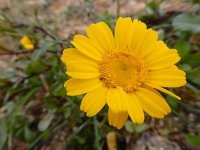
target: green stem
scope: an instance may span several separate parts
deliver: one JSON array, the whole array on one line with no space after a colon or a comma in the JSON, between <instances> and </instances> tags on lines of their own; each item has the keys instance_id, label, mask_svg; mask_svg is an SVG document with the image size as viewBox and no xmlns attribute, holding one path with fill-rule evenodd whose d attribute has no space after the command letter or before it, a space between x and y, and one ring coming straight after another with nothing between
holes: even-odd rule
<instances>
[{"instance_id":1,"label":"green stem","mask_svg":"<svg viewBox=\"0 0 200 150\"><path fill-rule=\"evenodd\" d=\"M184 102L180 101L181 106L182 105L193 112L199 114L200 116L200 110L196 108L195 108L192 106Z\"/></svg>"},{"instance_id":2,"label":"green stem","mask_svg":"<svg viewBox=\"0 0 200 150\"><path fill-rule=\"evenodd\" d=\"M101 140L99 133L98 126L98 122L96 116L93 118L93 122L95 133L95 145L97 150L101 150L100 145L100 138Z\"/></svg>"},{"instance_id":3,"label":"green stem","mask_svg":"<svg viewBox=\"0 0 200 150\"><path fill-rule=\"evenodd\" d=\"M187 82L186 87L192 91L197 95L200 95L200 90L196 88L196 87L189 83L188 84Z\"/></svg>"},{"instance_id":4,"label":"green stem","mask_svg":"<svg viewBox=\"0 0 200 150\"><path fill-rule=\"evenodd\" d=\"M68 137L65 143L65 145L68 145L71 141L71 139L80 133L89 122L90 120L89 118L88 121L87 121L80 126L78 128L75 132Z\"/></svg>"},{"instance_id":5,"label":"green stem","mask_svg":"<svg viewBox=\"0 0 200 150\"><path fill-rule=\"evenodd\" d=\"M8 136L8 150L11 150L12 148L12 131L11 131Z\"/></svg>"}]
</instances>

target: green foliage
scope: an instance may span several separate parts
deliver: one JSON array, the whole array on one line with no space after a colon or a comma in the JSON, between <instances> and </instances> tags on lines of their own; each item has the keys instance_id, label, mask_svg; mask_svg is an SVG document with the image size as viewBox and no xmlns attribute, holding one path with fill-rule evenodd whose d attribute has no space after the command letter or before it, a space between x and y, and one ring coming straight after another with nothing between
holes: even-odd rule
<instances>
[{"instance_id":1,"label":"green foliage","mask_svg":"<svg viewBox=\"0 0 200 150\"><path fill-rule=\"evenodd\" d=\"M179 54L182 59L183 59L187 56L191 49L191 46L189 42L184 39L181 39L177 41L175 47L178 51Z\"/></svg>"},{"instance_id":2,"label":"green foliage","mask_svg":"<svg viewBox=\"0 0 200 150\"><path fill-rule=\"evenodd\" d=\"M1 138L0 143L0 149L3 149L4 143L6 142L8 135L7 131L6 122L3 118L1 118L0 123L0 132L1 130L0 136L0 140Z\"/></svg>"},{"instance_id":3,"label":"green foliage","mask_svg":"<svg viewBox=\"0 0 200 150\"><path fill-rule=\"evenodd\" d=\"M127 121L125 125L125 129L130 133L138 133L136 134L142 133L148 129L148 125L145 123L140 125L134 124L130 121Z\"/></svg>"},{"instance_id":4,"label":"green foliage","mask_svg":"<svg viewBox=\"0 0 200 150\"><path fill-rule=\"evenodd\" d=\"M187 142L192 145L196 146L200 146L200 138L197 136L193 134L189 134L185 135L186 142Z\"/></svg>"},{"instance_id":5,"label":"green foliage","mask_svg":"<svg viewBox=\"0 0 200 150\"><path fill-rule=\"evenodd\" d=\"M199 27L200 21L200 17L192 13L185 13L181 14L177 16L173 19L172 25L176 28L184 31L191 31L192 33L196 33L200 32L200 25Z\"/></svg>"}]
</instances>

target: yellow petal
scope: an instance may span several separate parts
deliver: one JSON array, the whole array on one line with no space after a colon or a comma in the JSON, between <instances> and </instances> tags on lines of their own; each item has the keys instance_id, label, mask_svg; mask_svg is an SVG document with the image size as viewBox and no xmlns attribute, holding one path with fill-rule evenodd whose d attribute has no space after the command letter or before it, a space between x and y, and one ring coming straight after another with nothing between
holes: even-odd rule
<instances>
[{"instance_id":1,"label":"yellow petal","mask_svg":"<svg viewBox=\"0 0 200 150\"><path fill-rule=\"evenodd\" d=\"M108 117L109 125L116 127L116 128L121 129L124 125L128 117L128 113L126 111L116 112L112 111L109 107L108 113Z\"/></svg>"},{"instance_id":2,"label":"yellow petal","mask_svg":"<svg viewBox=\"0 0 200 150\"><path fill-rule=\"evenodd\" d=\"M61 55L61 60L66 64L68 64L73 63L77 61L82 60L84 59L85 61L96 62L96 63L98 62L88 57L80 52L75 48L68 48L64 50L62 56Z\"/></svg>"},{"instance_id":3,"label":"yellow petal","mask_svg":"<svg viewBox=\"0 0 200 150\"><path fill-rule=\"evenodd\" d=\"M115 88L110 88L108 91L107 99L107 103L110 109L112 109L112 111L117 112L122 111L126 111L127 107L126 109L126 104L123 102L126 101L127 97L126 99L126 94L123 90L122 88L118 87Z\"/></svg>"},{"instance_id":4,"label":"yellow petal","mask_svg":"<svg viewBox=\"0 0 200 150\"><path fill-rule=\"evenodd\" d=\"M160 50L160 53L156 52L158 53L156 54L154 56L152 51L151 60L150 57L147 57L147 63L150 70L156 70L168 67L177 63L180 59L179 54L178 56L177 50L173 49L168 49L170 50Z\"/></svg>"},{"instance_id":5,"label":"yellow petal","mask_svg":"<svg viewBox=\"0 0 200 150\"><path fill-rule=\"evenodd\" d=\"M141 50L137 48L139 48L139 47L142 43L146 37L145 37L147 30L146 24L142 22L137 20L136 18L133 22L132 26L133 30L133 32L132 30L133 34L131 44L131 48L135 51L139 52Z\"/></svg>"},{"instance_id":6,"label":"yellow petal","mask_svg":"<svg viewBox=\"0 0 200 150\"><path fill-rule=\"evenodd\" d=\"M80 59L75 62L68 64L67 68L67 72L66 73L70 76L74 78L81 79L87 79L99 77L100 73L99 72L98 66L99 67L97 63L95 62L89 61L82 59Z\"/></svg>"},{"instance_id":7,"label":"yellow petal","mask_svg":"<svg viewBox=\"0 0 200 150\"><path fill-rule=\"evenodd\" d=\"M173 93L163 88L156 85L154 84L149 83L145 84L147 85L158 90L163 92L178 99L179 100L181 100L181 98Z\"/></svg>"},{"instance_id":8,"label":"yellow petal","mask_svg":"<svg viewBox=\"0 0 200 150\"><path fill-rule=\"evenodd\" d=\"M140 103L138 101L134 94L127 94L127 99L128 103L127 108L128 113L131 119L134 123L138 123L140 124L144 122L144 115L143 110Z\"/></svg>"},{"instance_id":9,"label":"yellow petal","mask_svg":"<svg viewBox=\"0 0 200 150\"><path fill-rule=\"evenodd\" d=\"M105 50L101 48L101 46L96 42L82 35L76 35L71 43L82 53L91 58L99 61L102 60L102 56L105 54Z\"/></svg>"},{"instance_id":10,"label":"yellow petal","mask_svg":"<svg viewBox=\"0 0 200 150\"><path fill-rule=\"evenodd\" d=\"M164 52L169 50L169 49L166 44L162 41L156 41L154 44L154 42L151 44L147 46L146 47L144 51L141 51L142 56L146 57L148 60L149 61L156 59L156 58Z\"/></svg>"},{"instance_id":11,"label":"yellow petal","mask_svg":"<svg viewBox=\"0 0 200 150\"><path fill-rule=\"evenodd\" d=\"M145 33L144 38L139 41L141 43L138 43L136 48L135 48L137 52L143 55L146 55L144 54L148 53L149 49L154 46L155 49L155 43L157 43L158 35L159 34L155 31L151 29L147 29ZM153 53L153 51L150 52Z\"/></svg>"},{"instance_id":12,"label":"yellow petal","mask_svg":"<svg viewBox=\"0 0 200 150\"><path fill-rule=\"evenodd\" d=\"M103 83L97 78L91 79L76 79L72 78L65 82L65 85L64 85L67 90L67 95L71 96L80 95L91 91L96 89L101 86L102 86Z\"/></svg>"},{"instance_id":13,"label":"yellow petal","mask_svg":"<svg viewBox=\"0 0 200 150\"><path fill-rule=\"evenodd\" d=\"M157 118L162 118L171 111L170 107L169 107L164 98L160 95L156 94L156 92L152 92L155 90L149 90L144 88L140 88L139 90L134 93L136 97L141 105L144 111L150 115L151 116Z\"/></svg>"},{"instance_id":14,"label":"yellow petal","mask_svg":"<svg viewBox=\"0 0 200 150\"><path fill-rule=\"evenodd\" d=\"M130 46L132 39L132 35L133 33L132 28L133 30L132 25L132 19L130 17L126 18L124 18L120 17L117 21L116 23L115 30L114 39L115 37L115 43L117 48L123 48L127 46Z\"/></svg>"},{"instance_id":15,"label":"yellow petal","mask_svg":"<svg viewBox=\"0 0 200 150\"><path fill-rule=\"evenodd\" d=\"M81 103L80 109L85 112L86 112L88 117L94 116L95 115L103 108L106 103L106 99L108 88L103 85L101 86L97 89L94 89L96 90L90 92L85 95Z\"/></svg>"},{"instance_id":16,"label":"yellow petal","mask_svg":"<svg viewBox=\"0 0 200 150\"><path fill-rule=\"evenodd\" d=\"M28 50L32 50L34 47L34 45L32 44L27 44L23 46Z\"/></svg>"},{"instance_id":17,"label":"yellow petal","mask_svg":"<svg viewBox=\"0 0 200 150\"><path fill-rule=\"evenodd\" d=\"M78 51L77 49L73 48L68 48L70 49L65 49L61 58L62 61L67 64L67 74L72 77L79 79L85 79L94 78L99 76L99 69L98 62L92 59L91 59Z\"/></svg>"},{"instance_id":18,"label":"yellow petal","mask_svg":"<svg viewBox=\"0 0 200 150\"><path fill-rule=\"evenodd\" d=\"M186 84L186 79L185 74L186 76L185 72L179 69L176 66L172 65L174 66L170 66L170 67L159 70L151 71L149 73L147 81L148 82L152 84L164 87L178 87L182 86Z\"/></svg>"},{"instance_id":19,"label":"yellow petal","mask_svg":"<svg viewBox=\"0 0 200 150\"><path fill-rule=\"evenodd\" d=\"M111 50L115 47L113 34L109 27L103 22L98 22L100 23L93 24L86 29L88 37L99 44L103 49L107 51L107 50Z\"/></svg>"}]
</instances>

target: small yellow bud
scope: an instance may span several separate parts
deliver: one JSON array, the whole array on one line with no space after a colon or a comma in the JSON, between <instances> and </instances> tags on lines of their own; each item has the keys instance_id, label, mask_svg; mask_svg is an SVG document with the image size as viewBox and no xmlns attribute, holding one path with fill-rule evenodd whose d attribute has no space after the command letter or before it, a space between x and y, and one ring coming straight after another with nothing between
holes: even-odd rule
<instances>
[{"instance_id":1,"label":"small yellow bud","mask_svg":"<svg viewBox=\"0 0 200 150\"><path fill-rule=\"evenodd\" d=\"M108 150L117 150L117 136L115 132L109 132L106 137Z\"/></svg>"},{"instance_id":2,"label":"small yellow bud","mask_svg":"<svg viewBox=\"0 0 200 150\"><path fill-rule=\"evenodd\" d=\"M25 49L30 50L34 49L34 46L32 42L28 36L23 36L20 41L20 43Z\"/></svg>"}]
</instances>

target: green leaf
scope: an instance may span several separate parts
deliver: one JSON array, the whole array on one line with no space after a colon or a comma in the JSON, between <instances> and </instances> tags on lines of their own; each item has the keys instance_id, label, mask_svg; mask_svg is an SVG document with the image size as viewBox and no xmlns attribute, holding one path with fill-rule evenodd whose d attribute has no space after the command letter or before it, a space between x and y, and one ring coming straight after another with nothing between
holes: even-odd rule
<instances>
[{"instance_id":1,"label":"green leaf","mask_svg":"<svg viewBox=\"0 0 200 150\"><path fill-rule=\"evenodd\" d=\"M192 33L196 33L200 32L200 17L197 16L197 15L190 13L185 13L181 14L175 17L172 22L172 26L174 26L174 27L183 31L191 31Z\"/></svg>"},{"instance_id":2,"label":"green leaf","mask_svg":"<svg viewBox=\"0 0 200 150\"><path fill-rule=\"evenodd\" d=\"M192 68L190 65L186 64L183 64L179 65L180 69L186 72L189 72Z\"/></svg>"},{"instance_id":3,"label":"green leaf","mask_svg":"<svg viewBox=\"0 0 200 150\"><path fill-rule=\"evenodd\" d=\"M145 131L148 127L148 125L144 123L145 124L137 125L135 126L135 130L137 133L141 133Z\"/></svg>"},{"instance_id":4,"label":"green leaf","mask_svg":"<svg viewBox=\"0 0 200 150\"><path fill-rule=\"evenodd\" d=\"M40 57L40 60L42 56L46 54L47 50L52 46L53 46L54 43L53 43L49 41L43 41L41 40L39 44L39 45L41 48L34 51L31 57L33 58L31 59L39 59Z\"/></svg>"},{"instance_id":5,"label":"green leaf","mask_svg":"<svg viewBox=\"0 0 200 150\"><path fill-rule=\"evenodd\" d=\"M187 56L187 55L190 51L191 50L191 46L189 42L183 39L179 39L181 40L178 40L175 46L178 51L179 54L182 59Z\"/></svg>"},{"instance_id":6,"label":"green leaf","mask_svg":"<svg viewBox=\"0 0 200 150\"><path fill-rule=\"evenodd\" d=\"M8 79L0 78L0 88L2 88L8 84L11 83Z\"/></svg>"},{"instance_id":7,"label":"green leaf","mask_svg":"<svg viewBox=\"0 0 200 150\"><path fill-rule=\"evenodd\" d=\"M167 94L166 100L169 105L172 109L177 110L179 105L179 100L178 102L175 98L168 95Z\"/></svg>"},{"instance_id":8,"label":"green leaf","mask_svg":"<svg viewBox=\"0 0 200 150\"><path fill-rule=\"evenodd\" d=\"M185 136L186 142L194 146L199 146L200 144L200 138L197 136L191 133L189 134L188 134Z\"/></svg>"},{"instance_id":9,"label":"green leaf","mask_svg":"<svg viewBox=\"0 0 200 150\"><path fill-rule=\"evenodd\" d=\"M75 137L74 135L73 140L77 140L75 141L77 142L81 145L83 145L86 141L84 137L76 136Z\"/></svg>"},{"instance_id":10,"label":"green leaf","mask_svg":"<svg viewBox=\"0 0 200 150\"><path fill-rule=\"evenodd\" d=\"M7 127L4 119L2 118L0 118L0 149L3 149L3 147L6 141L8 135L7 134Z\"/></svg>"},{"instance_id":11,"label":"green leaf","mask_svg":"<svg viewBox=\"0 0 200 150\"><path fill-rule=\"evenodd\" d=\"M0 32L7 32L12 33L16 33L16 31L11 28L7 26L0 25Z\"/></svg>"},{"instance_id":12,"label":"green leaf","mask_svg":"<svg viewBox=\"0 0 200 150\"><path fill-rule=\"evenodd\" d=\"M13 111L13 110L15 107L15 103L12 101L7 102L4 106L4 107L7 113L7 115L11 115Z\"/></svg>"},{"instance_id":13,"label":"green leaf","mask_svg":"<svg viewBox=\"0 0 200 150\"><path fill-rule=\"evenodd\" d=\"M65 96L66 94L66 90L62 84L60 84L55 90L54 88L53 95L56 96Z\"/></svg>"},{"instance_id":14,"label":"green leaf","mask_svg":"<svg viewBox=\"0 0 200 150\"><path fill-rule=\"evenodd\" d=\"M196 68L192 70L187 74L187 78L193 82L193 83L200 84L200 68L198 68L200 67Z\"/></svg>"},{"instance_id":15,"label":"green leaf","mask_svg":"<svg viewBox=\"0 0 200 150\"><path fill-rule=\"evenodd\" d=\"M158 3L159 2L153 1L150 2L146 5L151 8L153 10L157 10L159 6Z\"/></svg>"},{"instance_id":16,"label":"green leaf","mask_svg":"<svg viewBox=\"0 0 200 150\"><path fill-rule=\"evenodd\" d=\"M64 112L64 118L66 119L70 117L71 113L71 109L70 108L66 108L66 110Z\"/></svg>"},{"instance_id":17,"label":"green leaf","mask_svg":"<svg viewBox=\"0 0 200 150\"><path fill-rule=\"evenodd\" d=\"M26 102L31 99L33 99L33 97L34 97L36 92L38 92L38 88L34 88L32 89L25 94L20 97L19 98L17 101L16 105L15 106L15 110L14 108L13 113L17 113L17 111L20 111L23 107Z\"/></svg>"},{"instance_id":18,"label":"green leaf","mask_svg":"<svg viewBox=\"0 0 200 150\"><path fill-rule=\"evenodd\" d=\"M131 121L127 121L125 124L125 128L129 133L133 133L135 130L134 125Z\"/></svg>"},{"instance_id":19,"label":"green leaf","mask_svg":"<svg viewBox=\"0 0 200 150\"><path fill-rule=\"evenodd\" d=\"M53 92L54 96L65 96L66 94L66 90L63 86L62 88L60 88L56 90Z\"/></svg>"},{"instance_id":20,"label":"green leaf","mask_svg":"<svg viewBox=\"0 0 200 150\"><path fill-rule=\"evenodd\" d=\"M25 126L24 131L24 138L28 141L30 141L34 139L33 134L29 128L27 127L29 126Z\"/></svg>"},{"instance_id":21,"label":"green leaf","mask_svg":"<svg viewBox=\"0 0 200 150\"><path fill-rule=\"evenodd\" d=\"M41 131L45 131L49 126L53 119L54 119L55 115L53 110L49 110L48 112L44 117L39 123L38 125L38 129Z\"/></svg>"},{"instance_id":22,"label":"green leaf","mask_svg":"<svg viewBox=\"0 0 200 150\"><path fill-rule=\"evenodd\" d=\"M130 133L135 133L133 132L140 133L141 133L145 131L148 127L148 125L144 123L145 124L138 125L134 124L130 121L127 121L125 125L125 129Z\"/></svg>"},{"instance_id":23,"label":"green leaf","mask_svg":"<svg viewBox=\"0 0 200 150\"><path fill-rule=\"evenodd\" d=\"M56 105L56 102L54 102L53 98L48 96L44 98L45 102L47 105L49 109L60 109L60 107L57 103Z\"/></svg>"},{"instance_id":24,"label":"green leaf","mask_svg":"<svg viewBox=\"0 0 200 150\"><path fill-rule=\"evenodd\" d=\"M184 62L191 66L192 68L196 67L200 65L200 60L199 62L200 58L200 53L195 53L193 54L188 54L187 57L184 58Z\"/></svg>"},{"instance_id":25,"label":"green leaf","mask_svg":"<svg viewBox=\"0 0 200 150\"><path fill-rule=\"evenodd\" d=\"M41 59L34 59L30 61L30 62L25 70L26 73L29 74L39 73L45 70L46 68L47 67L43 64Z\"/></svg>"},{"instance_id":26,"label":"green leaf","mask_svg":"<svg viewBox=\"0 0 200 150\"><path fill-rule=\"evenodd\" d=\"M187 82L186 87L198 96L200 96L200 90L196 87L193 85L189 83L188 84Z\"/></svg>"}]
</instances>

